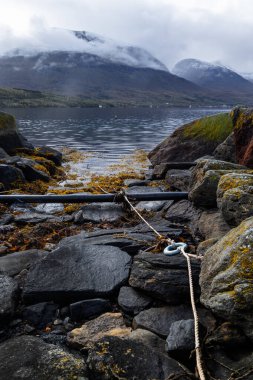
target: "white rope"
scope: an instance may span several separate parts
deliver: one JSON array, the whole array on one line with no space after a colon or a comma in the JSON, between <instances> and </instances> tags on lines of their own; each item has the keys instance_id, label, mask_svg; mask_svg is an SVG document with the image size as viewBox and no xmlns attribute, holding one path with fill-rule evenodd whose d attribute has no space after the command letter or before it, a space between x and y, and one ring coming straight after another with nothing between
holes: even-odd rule
<instances>
[{"instance_id":1,"label":"white rope","mask_svg":"<svg viewBox=\"0 0 253 380\"><path fill-rule=\"evenodd\" d=\"M194 329L195 339L196 361L197 369L199 376L200 380L205 380L205 376L202 364L201 357L201 350L199 334L199 322L198 315L195 303L194 292L193 281L191 263L189 255L185 251L183 247L178 248L180 249L184 257L186 258L187 262L189 279L190 293L191 303L194 319Z\"/></svg>"}]
</instances>

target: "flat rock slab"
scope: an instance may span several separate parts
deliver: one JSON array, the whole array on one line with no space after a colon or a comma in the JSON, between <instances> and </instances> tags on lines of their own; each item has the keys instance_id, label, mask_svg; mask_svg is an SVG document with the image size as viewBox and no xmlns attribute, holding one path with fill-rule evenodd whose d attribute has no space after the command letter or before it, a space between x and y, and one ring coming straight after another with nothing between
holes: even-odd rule
<instances>
[{"instance_id":1,"label":"flat rock slab","mask_svg":"<svg viewBox=\"0 0 253 380\"><path fill-rule=\"evenodd\" d=\"M89 352L87 364L90 371L94 379L104 380L125 379L152 380L165 380L170 378L180 378L186 380L191 379L178 362L171 358L162 351L161 346L164 348L164 341L160 339L152 333L139 331L141 332L129 332L122 336L106 336L100 339Z\"/></svg>"},{"instance_id":2,"label":"flat rock slab","mask_svg":"<svg viewBox=\"0 0 253 380\"><path fill-rule=\"evenodd\" d=\"M131 187L126 189L126 195L129 195L137 193L145 194L152 193L158 193L163 191L161 187L147 186L133 186Z\"/></svg>"},{"instance_id":3,"label":"flat rock slab","mask_svg":"<svg viewBox=\"0 0 253 380\"><path fill-rule=\"evenodd\" d=\"M84 379L85 375L85 366L84 359L78 356L72 354L55 345L45 343L39 338L31 336L20 336L7 341L0 345L0 373L1 379L20 379L31 380L62 379L66 380L79 379Z\"/></svg>"},{"instance_id":4,"label":"flat rock slab","mask_svg":"<svg viewBox=\"0 0 253 380\"><path fill-rule=\"evenodd\" d=\"M181 255L169 257L162 254L155 254L144 252L142 252L136 256L135 256L132 267L129 282L132 287L143 290L153 297L172 304L178 304L186 302L190 302L189 291L189 280L186 259ZM196 295L199 294L198 277L199 279L200 263L192 260L192 272Z\"/></svg>"},{"instance_id":5,"label":"flat rock slab","mask_svg":"<svg viewBox=\"0 0 253 380\"><path fill-rule=\"evenodd\" d=\"M29 272L23 294L25 301L30 302L50 301L71 302L99 297L107 297L111 295L123 284L127 281L132 258L125 252L116 247L108 246L88 245L83 242L78 243L60 247L53 251L43 260L34 266Z\"/></svg>"},{"instance_id":6,"label":"flat rock slab","mask_svg":"<svg viewBox=\"0 0 253 380\"><path fill-rule=\"evenodd\" d=\"M156 212L160 211L166 204L167 202L166 200L164 201L143 201L139 202L136 206L137 210L141 211Z\"/></svg>"},{"instance_id":7,"label":"flat rock slab","mask_svg":"<svg viewBox=\"0 0 253 380\"><path fill-rule=\"evenodd\" d=\"M77 302L70 305L70 309L71 319L74 321L78 321L86 319L86 320L111 310L112 308L111 304L108 300L102 299L92 299L90 300L86 300Z\"/></svg>"},{"instance_id":8,"label":"flat rock slab","mask_svg":"<svg viewBox=\"0 0 253 380\"><path fill-rule=\"evenodd\" d=\"M116 222L120 220L124 215L124 210L122 204L110 203L95 203L84 206L80 211L78 211L75 216L75 223L92 222L96 223L107 222Z\"/></svg>"},{"instance_id":9,"label":"flat rock slab","mask_svg":"<svg viewBox=\"0 0 253 380\"><path fill-rule=\"evenodd\" d=\"M17 282L10 277L5 275L0 275L0 319L4 319L12 315L14 312L17 299L18 287Z\"/></svg>"},{"instance_id":10,"label":"flat rock slab","mask_svg":"<svg viewBox=\"0 0 253 380\"><path fill-rule=\"evenodd\" d=\"M169 335L171 326L175 322L184 319L192 318L192 311L190 306L181 305L179 306L169 306L154 308L147 310L143 311L136 316L133 321L133 326L135 329L140 328L145 329L157 334L163 338L165 338Z\"/></svg>"},{"instance_id":11,"label":"flat rock slab","mask_svg":"<svg viewBox=\"0 0 253 380\"><path fill-rule=\"evenodd\" d=\"M137 314L151 305L153 301L150 297L141 293L130 287L124 287L126 286L122 287L121 287L118 298L118 303L124 312L131 314Z\"/></svg>"},{"instance_id":12,"label":"flat rock slab","mask_svg":"<svg viewBox=\"0 0 253 380\"><path fill-rule=\"evenodd\" d=\"M31 249L33 250L29 250L18 252L12 253L2 257L0 257L0 271L9 275L10 276L14 276L21 272L24 269L28 269L30 265L40 260L45 257L48 253L48 252L41 250Z\"/></svg>"}]
</instances>

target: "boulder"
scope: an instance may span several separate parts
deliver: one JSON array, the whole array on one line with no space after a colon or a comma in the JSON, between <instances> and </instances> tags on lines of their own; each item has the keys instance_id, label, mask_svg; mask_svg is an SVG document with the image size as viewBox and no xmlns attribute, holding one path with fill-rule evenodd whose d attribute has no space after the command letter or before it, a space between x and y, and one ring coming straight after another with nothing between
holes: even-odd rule
<instances>
[{"instance_id":1,"label":"boulder","mask_svg":"<svg viewBox=\"0 0 253 380\"><path fill-rule=\"evenodd\" d=\"M23 312L23 319L27 321L30 324L40 329L44 328L48 323L52 323L55 318L56 318L56 314L58 307L59 306L51 302L43 302L25 307L24 311Z\"/></svg>"},{"instance_id":2,"label":"boulder","mask_svg":"<svg viewBox=\"0 0 253 380\"><path fill-rule=\"evenodd\" d=\"M130 287L121 287L118 298L118 303L122 310L128 314L133 314L135 315L152 305L152 299L146 295Z\"/></svg>"},{"instance_id":3,"label":"boulder","mask_svg":"<svg viewBox=\"0 0 253 380\"><path fill-rule=\"evenodd\" d=\"M38 156L40 156L52 161L57 165L61 165L63 156L62 157L62 153L58 151L57 150L47 146L42 146L40 147L36 147L35 150L35 154Z\"/></svg>"},{"instance_id":4,"label":"boulder","mask_svg":"<svg viewBox=\"0 0 253 380\"><path fill-rule=\"evenodd\" d=\"M168 352L175 351L190 351L194 350L195 345L194 324L194 320L192 319L183 319L185 320L176 321L172 323L170 329L169 334L166 340L166 344Z\"/></svg>"},{"instance_id":5,"label":"boulder","mask_svg":"<svg viewBox=\"0 0 253 380\"><path fill-rule=\"evenodd\" d=\"M197 120L196 120L177 129L167 138L149 153L149 158L153 165L158 165L164 162L175 161L180 162L189 161L193 161L205 155L211 155L217 146L225 140L232 131L232 122L229 114L220 114L216 115L210 116Z\"/></svg>"},{"instance_id":6,"label":"boulder","mask_svg":"<svg viewBox=\"0 0 253 380\"><path fill-rule=\"evenodd\" d=\"M51 203L47 204L47 203L45 204L40 204L34 208L34 210L40 213L51 214L56 214L60 212L64 211L64 204L60 203Z\"/></svg>"},{"instance_id":7,"label":"boulder","mask_svg":"<svg viewBox=\"0 0 253 380\"><path fill-rule=\"evenodd\" d=\"M59 247L40 262L35 264L35 266L29 271L23 295L26 302L42 301L73 302L90 298L103 297L107 297L111 295L122 285L127 281L131 262L131 257L125 252L116 247L108 246L89 245L83 242Z\"/></svg>"},{"instance_id":8,"label":"boulder","mask_svg":"<svg viewBox=\"0 0 253 380\"><path fill-rule=\"evenodd\" d=\"M208 249L202 261L200 280L201 292L201 302L216 314L223 318L232 322L241 327L245 334L253 340L253 322L252 318L253 306L253 286L252 282L253 274L252 268L253 256L253 216L240 224L237 228L233 229L214 245Z\"/></svg>"},{"instance_id":9,"label":"boulder","mask_svg":"<svg viewBox=\"0 0 253 380\"><path fill-rule=\"evenodd\" d=\"M219 240L215 238L210 238L212 239L205 240L199 243L197 247L197 254L198 256L202 256L205 255L206 251Z\"/></svg>"},{"instance_id":10,"label":"boulder","mask_svg":"<svg viewBox=\"0 0 253 380\"><path fill-rule=\"evenodd\" d=\"M28 269L31 265L32 264L37 262L44 258L49 253L47 252L42 250L32 249L28 250L19 252L11 253L5 256L1 257L0 258L0 271L10 276L14 276L21 272L24 269Z\"/></svg>"},{"instance_id":11,"label":"boulder","mask_svg":"<svg viewBox=\"0 0 253 380\"><path fill-rule=\"evenodd\" d=\"M0 274L0 319L5 319L12 316L14 313L17 300L18 288L17 282L9 276Z\"/></svg>"},{"instance_id":12,"label":"boulder","mask_svg":"<svg viewBox=\"0 0 253 380\"><path fill-rule=\"evenodd\" d=\"M2 379L20 379L32 380L61 379L68 380L85 378L85 363L82 357L68 352L62 348L52 344L47 344L37 337L29 336L19 336L6 341L0 345L0 371Z\"/></svg>"},{"instance_id":13,"label":"boulder","mask_svg":"<svg viewBox=\"0 0 253 380\"><path fill-rule=\"evenodd\" d=\"M4 161L10 159L10 157L6 152L4 149L0 148L0 158L1 162L3 159Z\"/></svg>"},{"instance_id":14,"label":"boulder","mask_svg":"<svg viewBox=\"0 0 253 380\"><path fill-rule=\"evenodd\" d=\"M20 158L15 164L16 167L22 171L27 181L32 181L41 180L47 182L50 180L50 176L48 171L47 170L43 165L39 164L34 161L30 159L22 158Z\"/></svg>"},{"instance_id":15,"label":"boulder","mask_svg":"<svg viewBox=\"0 0 253 380\"><path fill-rule=\"evenodd\" d=\"M6 113L0 112L0 147L6 151L8 153L13 153L13 150L14 152L16 148L28 147L32 148L32 145L28 143L28 142L21 134L18 130L16 124L15 118L13 116Z\"/></svg>"},{"instance_id":16,"label":"boulder","mask_svg":"<svg viewBox=\"0 0 253 380\"><path fill-rule=\"evenodd\" d=\"M218 160L220 160L235 163L237 162L236 158L236 154L235 139L233 131L226 139L227 140L223 141L220 145L218 145L213 154L214 157Z\"/></svg>"},{"instance_id":17,"label":"boulder","mask_svg":"<svg viewBox=\"0 0 253 380\"><path fill-rule=\"evenodd\" d=\"M121 313L105 313L97 318L87 322L80 327L75 329L68 333L67 339L68 345L74 348L81 349L87 349L91 347L94 343L107 334L109 335L117 329L122 329L126 328L123 318Z\"/></svg>"},{"instance_id":18,"label":"boulder","mask_svg":"<svg viewBox=\"0 0 253 380\"><path fill-rule=\"evenodd\" d=\"M140 328L148 330L162 337L162 338L166 338L169 334L171 326L175 321L179 321L182 319L192 318L192 310L190 306L181 305L177 306L169 306L153 308L141 312L133 319L133 328L136 329Z\"/></svg>"},{"instance_id":19,"label":"boulder","mask_svg":"<svg viewBox=\"0 0 253 380\"><path fill-rule=\"evenodd\" d=\"M161 187L157 186L133 186L131 187L126 189L125 191L126 195L129 195L137 193L145 194L152 193L159 193L163 191Z\"/></svg>"},{"instance_id":20,"label":"boulder","mask_svg":"<svg viewBox=\"0 0 253 380\"><path fill-rule=\"evenodd\" d=\"M224 236L228 231L229 233L230 228L229 226L224 219L222 214L219 210L215 209L213 210L203 211L198 221L198 228L200 233L203 237L205 240L214 239L218 240L219 239Z\"/></svg>"},{"instance_id":21,"label":"boulder","mask_svg":"<svg viewBox=\"0 0 253 380\"><path fill-rule=\"evenodd\" d=\"M18 214L14 216L14 219L17 224L27 224L25 223L35 224L52 221L54 222L59 221L61 221L62 220L54 215L47 214L35 212L33 212L29 211L31 212L27 212L20 214Z\"/></svg>"},{"instance_id":22,"label":"boulder","mask_svg":"<svg viewBox=\"0 0 253 380\"><path fill-rule=\"evenodd\" d=\"M248 167L253 168L253 120L252 116L253 114L253 109L249 108L237 107L231 113L232 121L233 119L234 131L235 144L236 156L237 162Z\"/></svg>"},{"instance_id":23,"label":"boulder","mask_svg":"<svg viewBox=\"0 0 253 380\"><path fill-rule=\"evenodd\" d=\"M136 257L135 255L130 275L129 284L133 287L142 290L153 297L172 304L189 303L189 283L186 259L181 255L170 257L166 256L163 254L154 254L145 252L141 252ZM194 280L196 294L198 294L198 279L200 267L199 262L194 261L192 262L193 282Z\"/></svg>"},{"instance_id":24,"label":"boulder","mask_svg":"<svg viewBox=\"0 0 253 380\"><path fill-rule=\"evenodd\" d=\"M25 182L25 178L21 170L12 166L3 164L0 164L0 181L6 189L8 189L14 186L16 185L14 184L21 182Z\"/></svg>"},{"instance_id":25,"label":"boulder","mask_svg":"<svg viewBox=\"0 0 253 380\"><path fill-rule=\"evenodd\" d=\"M102 299L89 299L91 300L86 300L77 302L72 304L70 304L70 311L71 319L74 321L79 321L81 320L93 318L99 315L111 310L112 308L111 304L108 300Z\"/></svg>"},{"instance_id":26,"label":"boulder","mask_svg":"<svg viewBox=\"0 0 253 380\"><path fill-rule=\"evenodd\" d=\"M253 186L243 186L226 191L220 203L220 208L222 212L224 218L230 226L237 226L244 220L252 216L253 216Z\"/></svg>"},{"instance_id":27,"label":"boulder","mask_svg":"<svg viewBox=\"0 0 253 380\"><path fill-rule=\"evenodd\" d=\"M189 188L191 175L191 171L189 170L184 170L170 169L172 170L168 170L165 177L166 183L170 186L170 190L174 191L175 190L180 191L187 192Z\"/></svg>"},{"instance_id":28,"label":"boulder","mask_svg":"<svg viewBox=\"0 0 253 380\"><path fill-rule=\"evenodd\" d=\"M97 223L108 222L110 223L119 221L124 215L124 210L122 204L110 203L93 203L82 207L80 211L75 214L75 223L79 223L92 222Z\"/></svg>"},{"instance_id":29,"label":"boulder","mask_svg":"<svg viewBox=\"0 0 253 380\"><path fill-rule=\"evenodd\" d=\"M164 347L164 341L160 339L152 333L139 330L132 333L129 331L120 336L115 335L102 337L89 351L87 365L92 374L95 379L105 380L108 379L115 380L120 378L125 379L154 380L165 380L169 378L181 378L185 380L192 378L190 373L181 365L176 361L168 356L165 352Z\"/></svg>"},{"instance_id":30,"label":"boulder","mask_svg":"<svg viewBox=\"0 0 253 380\"><path fill-rule=\"evenodd\" d=\"M224 322L208 336L205 342L206 345L211 347L218 346L229 349L234 349L238 350L239 345L240 346L246 346L247 344L247 339L243 333L243 332L230 322Z\"/></svg>"},{"instance_id":31,"label":"boulder","mask_svg":"<svg viewBox=\"0 0 253 380\"><path fill-rule=\"evenodd\" d=\"M245 172L239 173L241 172L236 172L234 173L229 173L222 176L219 181L217 189L217 200L218 206L220 205L222 198L226 191L239 187L244 186L253 186L253 172Z\"/></svg>"},{"instance_id":32,"label":"boulder","mask_svg":"<svg viewBox=\"0 0 253 380\"><path fill-rule=\"evenodd\" d=\"M165 200L163 201L144 201L138 202L137 206L136 204L136 209L139 211L153 212L157 212L159 211L166 205L167 201Z\"/></svg>"}]
</instances>

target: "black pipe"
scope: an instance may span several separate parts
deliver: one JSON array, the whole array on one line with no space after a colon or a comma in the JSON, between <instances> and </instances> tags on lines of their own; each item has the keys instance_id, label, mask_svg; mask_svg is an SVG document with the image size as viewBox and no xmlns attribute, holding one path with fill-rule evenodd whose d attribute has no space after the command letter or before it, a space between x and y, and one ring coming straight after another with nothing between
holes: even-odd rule
<instances>
[{"instance_id":1,"label":"black pipe","mask_svg":"<svg viewBox=\"0 0 253 380\"><path fill-rule=\"evenodd\" d=\"M7 203L9 204L18 202L27 203L81 203L104 202L110 202L121 201L121 196L118 194L101 194L97 195L93 194L88 195L86 194L55 195L54 195L0 195L0 203ZM133 194L126 194L129 200L134 201L148 201L171 200L177 200L188 199L188 192L161 192L159 193L149 193L143 194L139 193Z\"/></svg>"}]
</instances>

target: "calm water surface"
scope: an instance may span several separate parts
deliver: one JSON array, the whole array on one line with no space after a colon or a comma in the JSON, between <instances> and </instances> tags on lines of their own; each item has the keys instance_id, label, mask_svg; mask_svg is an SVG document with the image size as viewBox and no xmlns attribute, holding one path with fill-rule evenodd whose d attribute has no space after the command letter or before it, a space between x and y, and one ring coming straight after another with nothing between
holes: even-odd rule
<instances>
[{"instance_id":1,"label":"calm water surface","mask_svg":"<svg viewBox=\"0 0 253 380\"><path fill-rule=\"evenodd\" d=\"M145 108L112 108L108 109L88 108L69 108L65 109L55 108L28 108L24 109L13 109L5 111L15 115L22 133L35 145L48 145L54 147L65 146L87 151L95 152L108 162L115 162L120 156L130 154L137 149L142 149L149 151L171 133L179 126L185 123L204 116L227 111L224 109L192 109L172 108L167 109Z\"/></svg>"}]
</instances>

